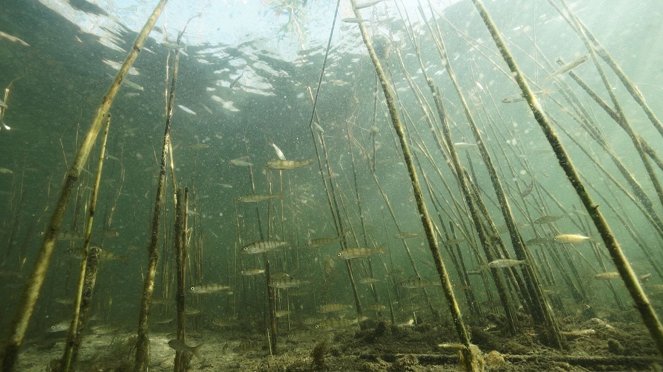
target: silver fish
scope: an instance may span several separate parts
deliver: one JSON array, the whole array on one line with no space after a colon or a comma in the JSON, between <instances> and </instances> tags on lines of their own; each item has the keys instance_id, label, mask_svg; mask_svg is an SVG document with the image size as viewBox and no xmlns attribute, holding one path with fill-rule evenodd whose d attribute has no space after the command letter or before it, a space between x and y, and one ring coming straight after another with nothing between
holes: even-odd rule
<instances>
[{"instance_id":1,"label":"silver fish","mask_svg":"<svg viewBox=\"0 0 663 372\"><path fill-rule=\"evenodd\" d=\"M611 280L618 279L620 278L620 274L615 271L611 271L613 272L604 272L594 275L594 278L600 280Z\"/></svg>"},{"instance_id":2,"label":"silver fish","mask_svg":"<svg viewBox=\"0 0 663 372\"><path fill-rule=\"evenodd\" d=\"M168 341L168 344L170 347L178 352L186 354L190 353L198 357L199 356L198 351L199 353L199 348L204 344L200 344L194 347L195 346L189 346L183 341L177 339L173 339Z\"/></svg>"},{"instance_id":3,"label":"silver fish","mask_svg":"<svg viewBox=\"0 0 663 372\"><path fill-rule=\"evenodd\" d=\"M257 268L253 269L249 269L243 270L240 272L241 275L246 276L255 276L260 275L265 273L265 269Z\"/></svg>"},{"instance_id":4,"label":"silver fish","mask_svg":"<svg viewBox=\"0 0 663 372\"><path fill-rule=\"evenodd\" d=\"M330 303L332 304L324 304L319 307L319 312L323 314L338 312L344 311L352 307L346 304L334 303Z\"/></svg>"},{"instance_id":5,"label":"silver fish","mask_svg":"<svg viewBox=\"0 0 663 372\"><path fill-rule=\"evenodd\" d=\"M339 237L320 237L322 238L318 238L310 239L308 243L311 248L315 248L335 243L339 241Z\"/></svg>"},{"instance_id":6,"label":"silver fish","mask_svg":"<svg viewBox=\"0 0 663 372\"><path fill-rule=\"evenodd\" d=\"M338 253L338 257L345 260L368 257L372 255L377 254L384 253L384 249L381 247L374 248L349 248L342 250Z\"/></svg>"},{"instance_id":7,"label":"silver fish","mask_svg":"<svg viewBox=\"0 0 663 372\"><path fill-rule=\"evenodd\" d=\"M562 243L575 244L579 244L583 242L591 239L592 238L579 234L557 234L553 239L557 242Z\"/></svg>"},{"instance_id":8,"label":"silver fish","mask_svg":"<svg viewBox=\"0 0 663 372\"><path fill-rule=\"evenodd\" d=\"M206 285L192 286L190 289L192 293L197 294L207 294L216 293L224 291L226 291L231 292L232 288L226 285L216 284L208 284Z\"/></svg>"},{"instance_id":9,"label":"silver fish","mask_svg":"<svg viewBox=\"0 0 663 372\"><path fill-rule=\"evenodd\" d=\"M563 218L563 216L545 215L538 218L533 221L533 224L537 224L541 225L542 224L548 224L553 223Z\"/></svg>"},{"instance_id":10,"label":"silver fish","mask_svg":"<svg viewBox=\"0 0 663 372\"><path fill-rule=\"evenodd\" d=\"M285 160L280 159L276 160L271 160L267 162L267 167L274 170L289 170L301 168L309 165L313 162L311 159L305 160Z\"/></svg>"},{"instance_id":11,"label":"silver fish","mask_svg":"<svg viewBox=\"0 0 663 372\"><path fill-rule=\"evenodd\" d=\"M496 259L487 264L489 268L508 268L517 266L525 264L525 260L509 259Z\"/></svg>"},{"instance_id":12,"label":"silver fish","mask_svg":"<svg viewBox=\"0 0 663 372\"><path fill-rule=\"evenodd\" d=\"M189 114L193 115L197 115L197 113L191 109L183 105L178 105L180 104L176 105L183 111Z\"/></svg>"},{"instance_id":13,"label":"silver fish","mask_svg":"<svg viewBox=\"0 0 663 372\"><path fill-rule=\"evenodd\" d=\"M269 284L269 286L274 288L283 289L295 288L310 283L307 281L295 279L287 278L288 279L272 280Z\"/></svg>"},{"instance_id":14,"label":"silver fish","mask_svg":"<svg viewBox=\"0 0 663 372\"><path fill-rule=\"evenodd\" d=\"M395 233L395 238L398 239L406 239L415 238L419 236L419 234L415 232L412 232L402 231L396 234Z\"/></svg>"},{"instance_id":15,"label":"silver fish","mask_svg":"<svg viewBox=\"0 0 663 372\"><path fill-rule=\"evenodd\" d=\"M287 245L287 242L282 241L270 240L265 241L258 241L254 242L242 247L243 252L247 254L254 254L263 253L274 250Z\"/></svg>"},{"instance_id":16,"label":"silver fish","mask_svg":"<svg viewBox=\"0 0 663 372\"><path fill-rule=\"evenodd\" d=\"M272 148L273 147L278 158L283 161L286 161L286 158L283 152L282 151L275 143L271 143Z\"/></svg>"},{"instance_id":17,"label":"silver fish","mask_svg":"<svg viewBox=\"0 0 663 372\"><path fill-rule=\"evenodd\" d=\"M244 203L256 203L272 199L279 198L281 197L281 195L275 194L268 194L264 195L256 194L247 194L249 195L244 195L237 198L238 201Z\"/></svg>"},{"instance_id":18,"label":"silver fish","mask_svg":"<svg viewBox=\"0 0 663 372\"><path fill-rule=\"evenodd\" d=\"M62 321L55 324L54 324L48 328L47 332L52 333L56 333L63 332L68 330L70 326L70 321Z\"/></svg>"},{"instance_id":19,"label":"silver fish","mask_svg":"<svg viewBox=\"0 0 663 372\"><path fill-rule=\"evenodd\" d=\"M568 72L582 64L588 60L588 55L584 55L580 57L579 57L574 60L563 65L561 67L551 74L550 78L557 76L562 75ZM561 59L558 59L556 62L561 63Z\"/></svg>"},{"instance_id":20,"label":"silver fish","mask_svg":"<svg viewBox=\"0 0 663 372\"><path fill-rule=\"evenodd\" d=\"M233 159L229 161L232 165L236 166L245 167L249 167L253 166L253 164L247 160L250 158L248 156L244 156L239 158Z\"/></svg>"},{"instance_id":21,"label":"silver fish","mask_svg":"<svg viewBox=\"0 0 663 372\"><path fill-rule=\"evenodd\" d=\"M439 282L430 281L418 278L413 278L400 283L401 287L409 289L418 289L425 288L433 286L441 286L441 283Z\"/></svg>"}]
</instances>

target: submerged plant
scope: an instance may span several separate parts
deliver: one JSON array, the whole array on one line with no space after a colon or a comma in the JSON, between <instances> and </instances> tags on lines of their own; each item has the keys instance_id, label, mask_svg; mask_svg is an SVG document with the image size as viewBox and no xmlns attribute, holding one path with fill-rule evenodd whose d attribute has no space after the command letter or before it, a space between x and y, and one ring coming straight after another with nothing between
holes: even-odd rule
<instances>
[{"instance_id":1,"label":"submerged plant","mask_svg":"<svg viewBox=\"0 0 663 372\"><path fill-rule=\"evenodd\" d=\"M326 369L325 364L325 356L329 350L329 346L326 339L317 343L314 347L311 353L312 361L311 368L315 371L322 371Z\"/></svg>"}]
</instances>

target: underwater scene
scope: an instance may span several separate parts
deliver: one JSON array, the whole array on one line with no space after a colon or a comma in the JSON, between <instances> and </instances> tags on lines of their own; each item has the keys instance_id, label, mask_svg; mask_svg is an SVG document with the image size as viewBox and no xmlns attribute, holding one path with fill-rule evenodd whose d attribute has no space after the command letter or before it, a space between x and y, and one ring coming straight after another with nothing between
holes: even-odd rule
<instances>
[{"instance_id":1,"label":"underwater scene","mask_svg":"<svg viewBox=\"0 0 663 372\"><path fill-rule=\"evenodd\" d=\"M3 371L663 371L663 92L663 1L642 0L0 0L0 355Z\"/></svg>"}]
</instances>

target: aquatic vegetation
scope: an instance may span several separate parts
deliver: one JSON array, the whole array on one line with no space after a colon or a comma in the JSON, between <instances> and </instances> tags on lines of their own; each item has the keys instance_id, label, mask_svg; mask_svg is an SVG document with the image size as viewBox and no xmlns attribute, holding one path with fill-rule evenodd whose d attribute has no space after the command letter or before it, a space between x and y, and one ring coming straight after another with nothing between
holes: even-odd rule
<instances>
[{"instance_id":1,"label":"aquatic vegetation","mask_svg":"<svg viewBox=\"0 0 663 372\"><path fill-rule=\"evenodd\" d=\"M217 2L158 5L156 10L113 6L103 10L63 1L28 7L12 1L1 14L0 101L0 261L0 293L15 316L0 326L9 337L3 354L3 370L28 370L41 366L55 370L94 369L173 370L402 370L434 368L541 370L577 366L588 369L651 369L663 352L663 338L657 308L663 305L663 243L662 128L655 57L663 52L661 43L648 43L661 6L650 2L613 4L616 9L552 0L533 6L528 1L462 2L355 0L348 2L254 1L241 6ZM161 9L173 12L154 32L148 33ZM141 32L132 18L149 18Z\"/></svg>"}]
</instances>

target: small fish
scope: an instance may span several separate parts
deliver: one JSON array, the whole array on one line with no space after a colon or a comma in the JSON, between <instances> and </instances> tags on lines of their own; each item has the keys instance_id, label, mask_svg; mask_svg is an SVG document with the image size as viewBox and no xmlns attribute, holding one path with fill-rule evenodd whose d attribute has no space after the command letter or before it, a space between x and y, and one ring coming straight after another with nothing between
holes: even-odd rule
<instances>
[{"instance_id":1,"label":"small fish","mask_svg":"<svg viewBox=\"0 0 663 372\"><path fill-rule=\"evenodd\" d=\"M533 221L533 224L537 224L541 225L542 224L548 224L553 223L563 218L563 216L545 215L538 218Z\"/></svg>"},{"instance_id":2,"label":"small fish","mask_svg":"<svg viewBox=\"0 0 663 372\"><path fill-rule=\"evenodd\" d=\"M315 248L335 243L339 241L339 237L321 237L323 238L318 238L310 239L308 243L311 248Z\"/></svg>"},{"instance_id":3,"label":"small fish","mask_svg":"<svg viewBox=\"0 0 663 372\"><path fill-rule=\"evenodd\" d=\"M174 50L179 50L184 48L184 45L172 42L166 40L160 43L160 44L166 48Z\"/></svg>"},{"instance_id":4,"label":"small fish","mask_svg":"<svg viewBox=\"0 0 663 372\"><path fill-rule=\"evenodd\" d=\"M196 294L209 294L232 290L232 288L226 285L216 284L209 284L205 285L193 286L190 289L191 293Z\"/></svg>"},{"instance_id":5,"label":"small fish","mask_svg":"<svg viewBox=\"0 0 663 372\"><path fill-rule=\"evenodd\" d=\"M474 148L478 146L476 143L460 142L456 142L455 144L454 142L454 147L458 149L461 149Z\"/></svg>"},{"instance_id":6,"label":"small fish","mask_svg":"<svg viewBox=\"0 0 663 372\"><path fill-rule=\"evenodd\" d=\"M399 328L407 328L414 327L415 323L415 321L412 317L405 322L395 325Z\"/></svg>"},{"instance_id":7,"label":"small fish","mask_svg":"<svg viewBox=\"0 0 663 372\"><path fill-rule=\"evenodd\" d=\"M190 316L197 316L201 314L202 314L201 310L193 308L186 308L185 313L185 315Z\"/></svg>"},{"instance_id":8,"label":"small fish","mask_svg":"<svg viewBox=\"0 0 663 372\"><path fill-rule=\"evenodd\" d=\"M176 105L183 111L189 114L193 115L197 115L197 113L191 109L183 105L178 105L180 104Z\"/></svg>"},{"instance_id":9,"label":"small fish","mask_svg":"<svg viewBox=\"0 0 663 372\"><path fill-rule=\"evenodd\" d=\"M594 275L594 278L598 280L612 280L621 278L619 273L615 271L610 271L612 272L604 272Z\"/></svg>"},{"instance_id":10,"label":"small fish","mask_svg":"<svg viewBox=\"0 0 663 372\"><path fill-rule=\"evenodd\" d=\"M268 194L264 195L258 194L250 194L242 196L241 196L237 198L238 201L244 203L256 203L260 202L277 198L281 198L281 195L275 194Z\"/></svg>"},{"instance_id":11,"label":"small fish","mask_svg":"<svg viewBox=\"0 0 663 372\"><path fill-rule=\"evenodd\" d=\"M406 239L415 238L419 236L419 234L414 232L410 232L402 231L396 234L395 233L395 238L398 239Z\"/></svg>"},{"instance_id":12,"label":"small fish","mask_svg":"<svg viewBox=\"0 0 663 372\"><path fill-rule=\"evenodd\" d=\"M0 174L12 174L14 173L11 169L0 167Z\"/></svg>"},{"instance_id":13,"label":"small fish","mask_svg":"<svg viewBox=\"0 0 663 372\"><path fill-rule=\"evenodd\" d=\"M374 248L349 248L342 250L337 254L340 258L345 260L368 257L375 254L379 254L384 253L384 249L381 247Z\"/></svg>"},{"instance_id":14,"label":"small fish","mask_svg":"<svg viewBox=\"0 0 663 372\"><path fill-rule=\"evenodd\" d=\"M509 96L502 99L503 104L504 103L513 103L525 101L525 98L521 95L523 94L519 94L517 95ZM539 90L541 91L536 91L532 92L534 96L538 96L542 95L547 94L547 92L543 90Z\"/></svg>"},{"instance_id":15,"label":"small fish","mask_svg":"<svg viewBox=\"0 0 663 372\"><path fill-rule=\"evenodd\" d=\"M344 311L350 308L351 308L351 306L344 304L334 303L330 303L332 304L325 304L320 306L318 312L324 314L343 311Z\"/></svg>"},{"instance_id":16,"label":"small fish","mask_svg":"<svg viewBox=\"0 0 663 372\"><path fill-rule=\"evenodd\" d=\"M568 72L582 64L588 60L588 55L584 55L580 57L579 57L574 60L563 65L549 76L548 78L551 78L557 76L562 75ZM561 59L558 59L556 62L561 63Z\"/></svg>"},{"instance_id":17,"label":"small fish","mask_svg":"<svg viewBox=\"0 0 663 372\"><path fill-rule=\"evenodd\" d=\"M215 326L222 328L234 326L236 324L234 321L230 321L223 319L214 319L213 321L212 319L212 324Z\"/></svg>"},{"instance_id":18,"label":"small fish","mask_svg":"<svg viewBox=\"0 0 663 372\"><path fill-rule=\"evenodd\" d=\"M437 345L439 348L447 350L451 350L456 351L463 350L467 349L465 345L461 343L442 343Z\"/></svg>"},{"instance_id":19,"label":"small fish","mask_svg":"<svg viewBox=\"0 0 663 372\"><path fill-rule=\"evenodd\" d=\"M140 91L144 91L144 88L138 84L125 78L123 81L124 85L125 85L130 88Z\"/></svg>"},{"instance_id":20,"label":"small fish","mask_svg":"<svg viewBox=\"0 0 663 372\"><path fill-rule=\"evenodd\" d=\"M194 144L189 146L191 149L196 150L202 150L210 148L210 144L204 143L197 143L199 144Z\"/></svg>"},{"instance_id":21,"label":"small fish","mask_svg":"<svg viewBox=\"0 0 663 372\"><path fill-rule=\"evenodd\" d=\"M348 17L350 18L344 18L343 17L342 22L347 23L352 23L359 24L357 23L367 22L363 19L352 17Z\"/></svg>"},{"instance_id":22,"label":"small fish","mask_svg":"<svg viewBox=\"0 0 663 372\"><path fill-rule=\"evenodd\" d=\"M57 240L64 241L73 241L82 240L83 238L81 234L73 232L65 231L58 233L58 235Z\"/></svg>"},{"instance_id":23,"label":"small fish","mask_svg":"<svg viewBox=\"0 0 663 372\"><path fill-rule=\"evenodd\" d=\"M560 234L553 237L554 241L561 243L575 244L579 244L583 242L591 239L592 238L579 234Z\"/></svg>"},{"instance_id":24,"label":"small fish","mask_svg":"<svg viewBox=\"0 0 663 372\"><path fill-rule=\"evenodd\" d=\"M242 247L243 252L247 254L254 254L263 253L277 249L287 245L287 242L282 241L270 240L264 241L257 241L249 244Z\"/></svg>"},{"instance_id":25,"label":"small fish","mask_svg":"<svg viewBox=\"0 0 663 372\"><path fill-rule=\"evenodd\" d=\"M52 333L56 333L63 332L68 330L70 326L70 321L62 321L55 324L54 324L48 328L47 332Z\"/></svg>"},{"instance_id":26,"label":"small fish","mask_svg":"<svg viewBox=\"0 0 663 372\"><path fill-rule=\"evenodd\" d=\"M560 334L570 339L573 339L583 337L591 336L596 334L597 332L593 329L578 329L580 330L560 331Z\"/></svg>"},{"instance_id":27,"label":"small fish","mask_svg":"<svg viewBox=\"0 0 663 372\"><path fill-rule=\"evenodd\" d=\"M496 259L487 264L489 268L497 268L495 269L504 268L508 268L517 266L525 264L525 260L509 259Z\"/></svg>"},{"instance_id":28,"label":"small fish","mask_svg":"<svg viewBox=\"0 0 663 372\"><path fill-rule=\"evenodd\" d=\"M186 354L192 354L196 356L197 357L199 357L199 348L204 344L200 344L194 347L186 345L187 344L183 341L177 339L173 339L168 341L168 344L170 347L178 352Z\"/></svg>"},{"instance_id":29,"label":"small fish","mask_svg":"<svg viewBox=\"0 0 663 372\"><path fill-rule=\"evenodd\" d=\"M642 282L645 282L652 278L652 274L651 273L647 273L639 276L639 280Z\"/></svg>"},{"instance_id":30,"label":"small fish","mask_svg":"<svg viewBox=\"0 0 663 372\"><path fill-rule=\"evenodd\" d=\"M248 161L249 157L248 156L244 156L242 157L230 160L229 163L235 166L246 167L250 167L254 165L252 163Z\"/></svg>"},{"instance_id":31,"label":"small fish","mask_svg":"<svg viewBox=\"0 0 663 372\"><path fill-rule=\"evenodd\" d=\"M408 289L418 289L425 288L433 286L439 286L442 284L435 282L426 280L419 278L413 278L404 281L400 283L401 287Z\"/></svg>"},{"instance_id":32,"label":"small fish","mask_svg":"<svg viewBox=\"0 0 663 372\"><path fill-rule=\"evenodd\" d=\"M529 195L533 191L534 187L534 180L532 180L529 185L527 185L525 189L520 192L521 197L523 198Z\"/></svg>"},{"instance_id":33,"label":"small fish","mask_svg":"<svg viewBox=\"0 0 663 372\"><path fill-rule=\"evenodd\" d=\"M21 39L17 37L4 32L0 31L0 39L4 39L9 41L12 42L17 43L28 48L30 45Z\"/></svg>"},{"instance_id":34,"label":"small fish","mask_svg":"<svg viewBox=\"0 0 663 372\"><path fill-rule=\"evenodd\" d=\"M291 311L287 310L279 310L275 312L275 314L276 318L280 318L288 316L291 314Z\"/></svg>"},{"instance_id":35,"label":"small fish","mask_svg":"<svg viewBox=\"0 0 663 372\"><path fill-rule=\"evenodd\" d=\"M374 0L372 1L368 1L363 3L359 3L355 5L357 6L355 7L357 10L366 8L371 7L383 1L384 0Z\"/></svg>"},{"instance_id":36,"label":"small fish","mask_svg":"<svg viewBox=\"0 0 663 372\"><path fill-rule=\"evenodd\" d=\"M271 145L274 149L277 156L279 160L284 161L286 161L286 158L284 154L280 148L274 143L271 143Z\"/></svg>"},{"instance_id":37,"label":"small fish","mask_svg":"<svg viewBox=\"0 0 663 372\"><path fill-rule=\"evenodd\" d=\"M331 318L320 322L315 325L315 329L330 331L337 331L342 329L351 327L359 323L359 320L354 318L350 319L344 318L335 319Z\"/></svg>"},{"instance_id":38,"label":"small fish","mask_svg":"<svg viewBox=\"0 0 663 372\"><path fill-rule=\"evenodd\" d=\"M55 302L61 305L65 305L68 306L73 304L74 303L73 299L65 298L55 298Z\"/></svg>"},{"instance_id":39,"label":"small fish","mask_svg":"<svg viewBox=\"0 0 663 372\"><path fill-rule=\"evenodd\" d=\"M119 231L114 229L109 229L111 230L106 230L103 232L104 238L109 239L111 239L116 238L120 236L120 232Z\"/></svg>"},{"instance_id":40,"label":"small fish","mask_svg":"<svg viewBox=\"0 0 663 372\"><path fill-rule=\"evenodd\" d=\"M282 289L296 288L309 283L308 281L301 280L289 278L284 278L286 279L274 280L270 281L269 286L273 288Z\"/></svg>"},{"instance_id":41,"label":"small fish","mask_svg":"<svg viewBox=\"0 0 663 372\"><path fill-rule=\"evenodd\" d=\"M242 77L244 73L243 71L241 74L234 79L233 79L229 85L229 88L232 89L237 85L239 81Z\"/></svg>"},{"instance_id":42,"label":"small fish","mask_svg":"<svg viewBox=\"0 0 663 372\"><path fill-rule=\"evenodd\" d=\"M542 245L544 245L550 242L550 240L546 238L533 238L526 241L525 244L529 246Z\"/></svg>"},{"instance_id":43,"label":"small fish","mask_svg":"<svg viewBox=\"0 0 663 372\"><path fill-rule=\"evenodd\" d=\"M381 304L373 304L366 306L366 310L370 311L379 312L386 310L386 306Z\"/></svg>"},{"instance_id":44,"label":"small fish","mask_svg":"<svg viewBox=\"0 0 663 372\"><path fill-rule=\"evenodd\" d=\"M330 257L325 257L323 261L323 268L324 272L328 275L332 274L336 266L336 262Z\"/></svg>"},{"instance_id":45,"label":"small fish","mask_svg":"<svg viewBox=\"0 0 663 372\"><path fill-rule=\"evenodd\" d=\"M257 268L253 269L249 269L243 270L240 272L241 275L246 276L255 276L260 275L265 273L265 269Z\"/></svg>"},{"instance_id":46,"label":"small fish","mask_svg":"<svg viewBox=\"0 0 663 372\"><path fill-rule=\"evenodd\" d=\"M372 278L368 277L370 278L363 278L358 281L360 282L358 283L367 285L379 283L380 281L380 280L376 278Z\"/></svg>"},{"instance_id":47,"label":"small fish","mask_svg":"<svg viewBox=\"0 0 663 372\"><path fill-rule=\"evenodd\" d=\"M514 103L524 101L524 97L521 96L523 95L516 95L512 96L509 96L502 99L502 102L505 103Z\"/></svg>"},{"instance_id":48,"label":"small fish","mask_svg":"<svg viewBox=\"0 0 663 372\"><path fill-rule=\"evenodd\" d=\"M310 165L313 161L309 159L307 160L285 160L280 159L276 160L271 160L267 162L267 167L274 170L289 170L301 168Z\"/></svg>"}]
</instances>

